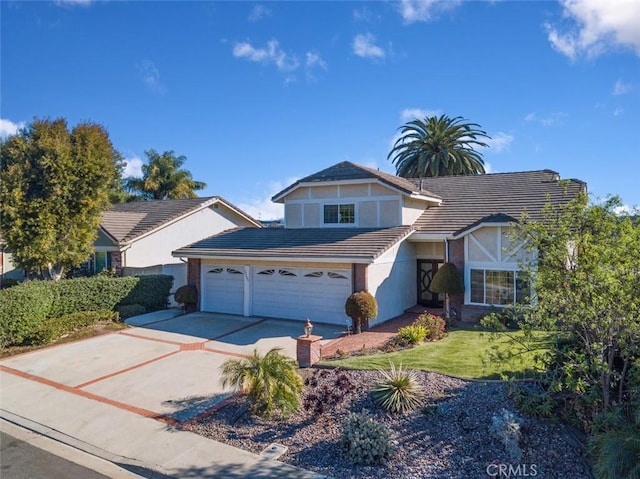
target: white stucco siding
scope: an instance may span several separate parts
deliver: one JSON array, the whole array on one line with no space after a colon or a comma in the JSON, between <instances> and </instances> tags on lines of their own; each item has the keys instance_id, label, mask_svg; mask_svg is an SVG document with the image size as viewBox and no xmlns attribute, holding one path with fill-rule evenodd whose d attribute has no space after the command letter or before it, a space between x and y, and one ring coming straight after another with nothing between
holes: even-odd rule
<instances>
[{"instance_id":1,"label":"white stucco siding","mask_svg":"<svg viewBox=\"0 0 640 479\"><path fill-rule=\"evenodd\" d=\"M402 225L412 225L420 216L424 212L427 205L423 200L419 200L410 198L406 198L403 203L402 208Z\"/></svg>"},{"instance_id":2,"label":"white stucco siding","mask_svg":"<svg viewBox=\"0 0 640 479\"><path fill-rule=\"evenodd\" d=\"M414 247L411 243L405 241L386 252L367 268L368 276L368 291L375 296L378 303L378 317L369 324L375 325L402 314L408 308L416 304L417 300L416 266L417 262Z\"/></svg>"},{"instance_id":3,"label":"white stucco siding","mask_svg":"<svg viewBox=\"0 0 640 479\"><path fill-rule=\"evenodd\" d=\"M213 208L205 208L164 227L132 243L131 248L124 248L124 265L128 267L147 267L157 265L182 263L179 259L172 257L171 252L187 245L234 227L239 226Z\"/></svg>"}]
</instances>

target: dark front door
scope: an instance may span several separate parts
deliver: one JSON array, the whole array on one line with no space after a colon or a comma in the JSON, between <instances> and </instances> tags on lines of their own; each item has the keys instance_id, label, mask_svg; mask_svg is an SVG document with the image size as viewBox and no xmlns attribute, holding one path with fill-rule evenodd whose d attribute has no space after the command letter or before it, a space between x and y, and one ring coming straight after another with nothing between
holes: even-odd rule
<instances>
[{"instance_id":1,"label":"dark front door","mask_svg":"<svg viewBox=\"0 0 640 479\"><path fill-rule=\"evenodd\" d=\"M439 308L443 306L444 298L444 294L435 293L430 290L431 282L439 267L445 262L441 260L422 260L418 260L418 303L423 306Z\"/></svg>"}]
</instances>

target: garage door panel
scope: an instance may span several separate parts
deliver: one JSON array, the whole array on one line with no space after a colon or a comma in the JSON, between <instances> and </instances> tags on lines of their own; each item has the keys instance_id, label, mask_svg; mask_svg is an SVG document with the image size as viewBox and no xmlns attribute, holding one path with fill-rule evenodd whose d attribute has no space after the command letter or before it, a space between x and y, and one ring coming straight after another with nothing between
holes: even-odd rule
<instances>
[{"instance_id":1,"label":"garage door panel","mask_svg":"<svg viewBox=\"0 0 640 479\"><path fill-rule=\"evenodd\" d=\"M292 268L280 268L275 266L256 268L253 275L253 297L252 302L254 315L279 317L291 319L301 319L310 318L315 321L342 324L345 320L344 304L351 291L350 270L331 270Z\"/></svg>"},{"instance_id":2,"label":"garage door panel","mask_svg":"<svg viewBox=\"0 0 640 479\"><path fill-rule=\"evenodd\" d=\"M235 267L220 265L210 265L206 264L202 266L202 274L201 278L202 286L202 303L201 310L206 311L234 314L243 314L244 310L244 276L242 271Z\"/></svg>"}]
</instances>

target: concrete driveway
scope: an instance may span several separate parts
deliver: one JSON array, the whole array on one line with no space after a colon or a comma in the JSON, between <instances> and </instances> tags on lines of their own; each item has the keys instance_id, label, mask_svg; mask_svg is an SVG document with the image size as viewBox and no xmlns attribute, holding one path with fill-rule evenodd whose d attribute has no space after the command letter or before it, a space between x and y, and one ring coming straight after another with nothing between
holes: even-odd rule
<instances>
[{"instance_id":1,"label":"concrete driveway","mask_svg":"<svg viewBox=\"0 0 640 479\"><path fill-rule=\"evenodd\" d=\"M213 406L231 394L222 388L218 372L220 365L228 358L241 357L252 352L255 347L263 354L274 347L282 347L283 353L295 359L296 345L295 337L303 334L303 322L199 312L176 316L176 311L168 310L131 318L129 329L101 336L49 348L21 355L1 361L3 371L115 406L125 410L171 423L189 420ZM325 341L341 336L341 328L332 325L316 324L312 333L323 336Z\"/></svg>"},{"instance_id":2,"label":"concrete driveway","mask_svg":"<svg viewBox=\"0 0 640 479\"><path fill-rule=\"evenodd\" d=\"M231 394L221 387L218 368L228 358L240 357L257 348L263 353L277 345L293 358L295 353L295 338L303 332L303 322L203 313L181 315L174 309L131 318L131 328L101 336L31 352L0 361L0 431L13 424L108 461L131 475L159 479L191 477L195 478L236 479L245 478L318 479L322 476L272 459L268 456L254 454L174 427L210 409ZM341 327L317 324L313 331L328 340L341 335ZM111 476L120 479L131 476L118 472Z\"/></svg>"}]
</instances>

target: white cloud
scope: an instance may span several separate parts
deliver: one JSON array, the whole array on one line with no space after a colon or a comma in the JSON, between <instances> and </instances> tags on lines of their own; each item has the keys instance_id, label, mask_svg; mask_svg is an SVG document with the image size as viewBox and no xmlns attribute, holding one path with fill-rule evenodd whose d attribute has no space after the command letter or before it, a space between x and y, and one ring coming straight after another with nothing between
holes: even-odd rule
<instances>
[{"instance_id":1,"label":"white cloud","mask_svg":"<svg viewBox=\"0 0 640 479\"><path fill-rule=\"evenodd\" d=\"M270 9L269 9L263 5L256 5L252 10L249 15L248 20L251 22L255 22L260 20L266 17L271 16L272 13Z\"/></svg>"},{"instance_id":2,"label":"white cloud","mask_svg":"<svg viewBox=\"0 0 640 479\"><path fill-rule=\"evenodd\" d=\"M631 91L632 89L632 84L630 83L626 83L621 80L617 80L615 84L613 89L612 92L613 95L623 95Z\"/></svg>"},{"instance_id":3,"label":"white cloud","mask_svg":"<svg viewBox=\"0 0 640 479\"><path fill-rule=\"evenodd\" d=\"M385 51L380 47L375 45L375 36L369 33L365 34L359 34L355 36L352 44L353 52L358 56L365 58L372 58L376 59L385 57Z\"/></svg>"},{"instance_id":4,"label":"white cloud","mask_svg":"<svg viewBox=\"0 0 640 479\"><path fill-rule=\"evenodd\" d=\"M125 167L123 173L123 177L142 177L142 168L143 162L138 156L134 155L134 156L125 159Z\"/></svg>"},{"instance_id":5,"label":"white cloud","mask_svg":"<svg viewBox=\"0 0 640 479\"><path fill-rule=\"evenodd\" d=\"M497 152L507 151L514 139L513 136L503 132L498 132L491 137L493 138L487 139L483 139L482 141L488 144L492 151Z\"/></svg>"},{"instance_id":6,"label":"white cloud","mask_svg":"<svg viewBox=\"0 0 640 479\"><path fill-rule=\"evenodd\" d=\"M265 64L272 64L282 71L293 71L299 67L299 63L296 57L288 54L281 49L277 40L270 40L264 48L257 48L246 42L236 43L233 48L233 56L237 58L243 58L253 62Z\"/></svg>"},{"instance_id":7,"label":"white cloud","mask_svg":"<svg viewBox=\"0 0 640 479\"><path fill-rule=\"evenodd\" d=\"M544 25L553 48L573 60L583 55L592 58L616 47L631 48L640 57L640 3L636 0L561 0L563 11L563 25L559 26L549 23Z\"/></svg>"},{"instance_id":8,"label":"white cloud","mask_svg":"<svg viewBox=\"0 0 640 479\"><path fill-rule=\"evenodd\" d=\"M236 201L234 202L239 208L253 217L260 220L274 220L284 218L284 205L272 202L271 198L288 186L296 182L299 178L293 177L281 182L272 182L266 185L256 185L256 191L262 191L266 192L263 196L247 198L243 201Z\"/></svg>"},{"instance_id":9,"label":"white cloud","mask_svg":"<svg viewBox=\"0 0 640 479\"><path fill-rule=\"evenodd\" d=\"M416 108L411 108L402 110L401 117L402 121L411 121L417 119L421 120L428 117L439 116L442 114L442 110L428 110Z\"/></svg>"},{"instance_id":10,"label":"white cloud","mask_svg":"<svg viewBox=\"0 0 640 479\"><path fill-rule=\"evenodd\" d=\"M312 68L317 67L326 70L327 66L326 62L320 57L320 55L314 52L306 52L306 61L305 66L308 68Z\"/></svg>"},{"instance_id":11,"label":"white cloud","mask_svg":"<svg viewBox=\"0 0 640 479\"><path fill-rule=\"evenodd\" d=\"M624 109L620 107L617 107L613 112L613 116L617 116L615 117L622 115L624 113Z\"/></svg>"},{"instance_id":12,"label":"white cloud","mask_svg":"<svg viewBox=\"0 0 640 479\"><path fill-rule=\"evenodd\" d=\"M166 89L160 79L160 74L158 69L154 62L147 60L143 60L140 64L138 68L141 78L144 84L153 92L158 94L162 94L166 93Z\"/></svg>"},{"instance_id":13,"label":"white cloud","mask_svg":"<svg viewBox=\"0 0 640 479\"><path fill-rule=\"evenodd\" d=\"M485 173L489 174L490 173L494 173L498 172L494 170L491 164L491 163L485 161L483 165L484 167Z\"/></svg>"},{"instance_id":14,"label":"white cloud","mask_svg":"<svg viewBox=\"0 0 640 479\"><path fill-rule=\"evenodd\" d=\"M446 11L453 10L461 4L461 0L401 0L399 4L399 11L405 23L426 22L436 17L441 13Z\"/></svg>"},{"instance_id":15,"label":"white cloud","mask_svg":"<svg viewBox=\"0 0 640 479\"><path fill-rule=\"evenodd\" d=\"M353 16L356 21L361 21L366 23L370 23L374 21L379 19L379 16L374 14L368 7L364 6L363 7L353 10Z\"/></svg>"},{"instance_id":16,"label":"white cloud","mask_svg":"<svg viewBox=\"0 0 640 479\"><path fill-rule=\"evenodd\" d=\"M25 123L21 122L15 123L9 120L0 118L0 138L3 139L9 136L14 135L21 129L25 127Z\"/></svg>"},{"instance_id":17,"label":"white cloud","mask_svg":"<svg viewBox=\"0 0 640 479\"><path fill-rule=\"evenodd\" d=\"M564 119L568 117L568 114L561 112L553 112L547 115L541 116L534 112L532 112L527 114L524 118L525 121L530 122L535 122L540 124L545 127L555 126L559 126L564 124Z\"/></svg>"},{"instance_id":18,"label":"white cloud","mask_svg":"<svg viewBox=\"0 0 640 479\"><path fill-rule=\"evenodd\" d=\"M629 205L625 204L613 208L614 215L615 214L619 216L636 215L640 213L640 207L637 206L633 207Z\"/></svg>"}]
</instances>

